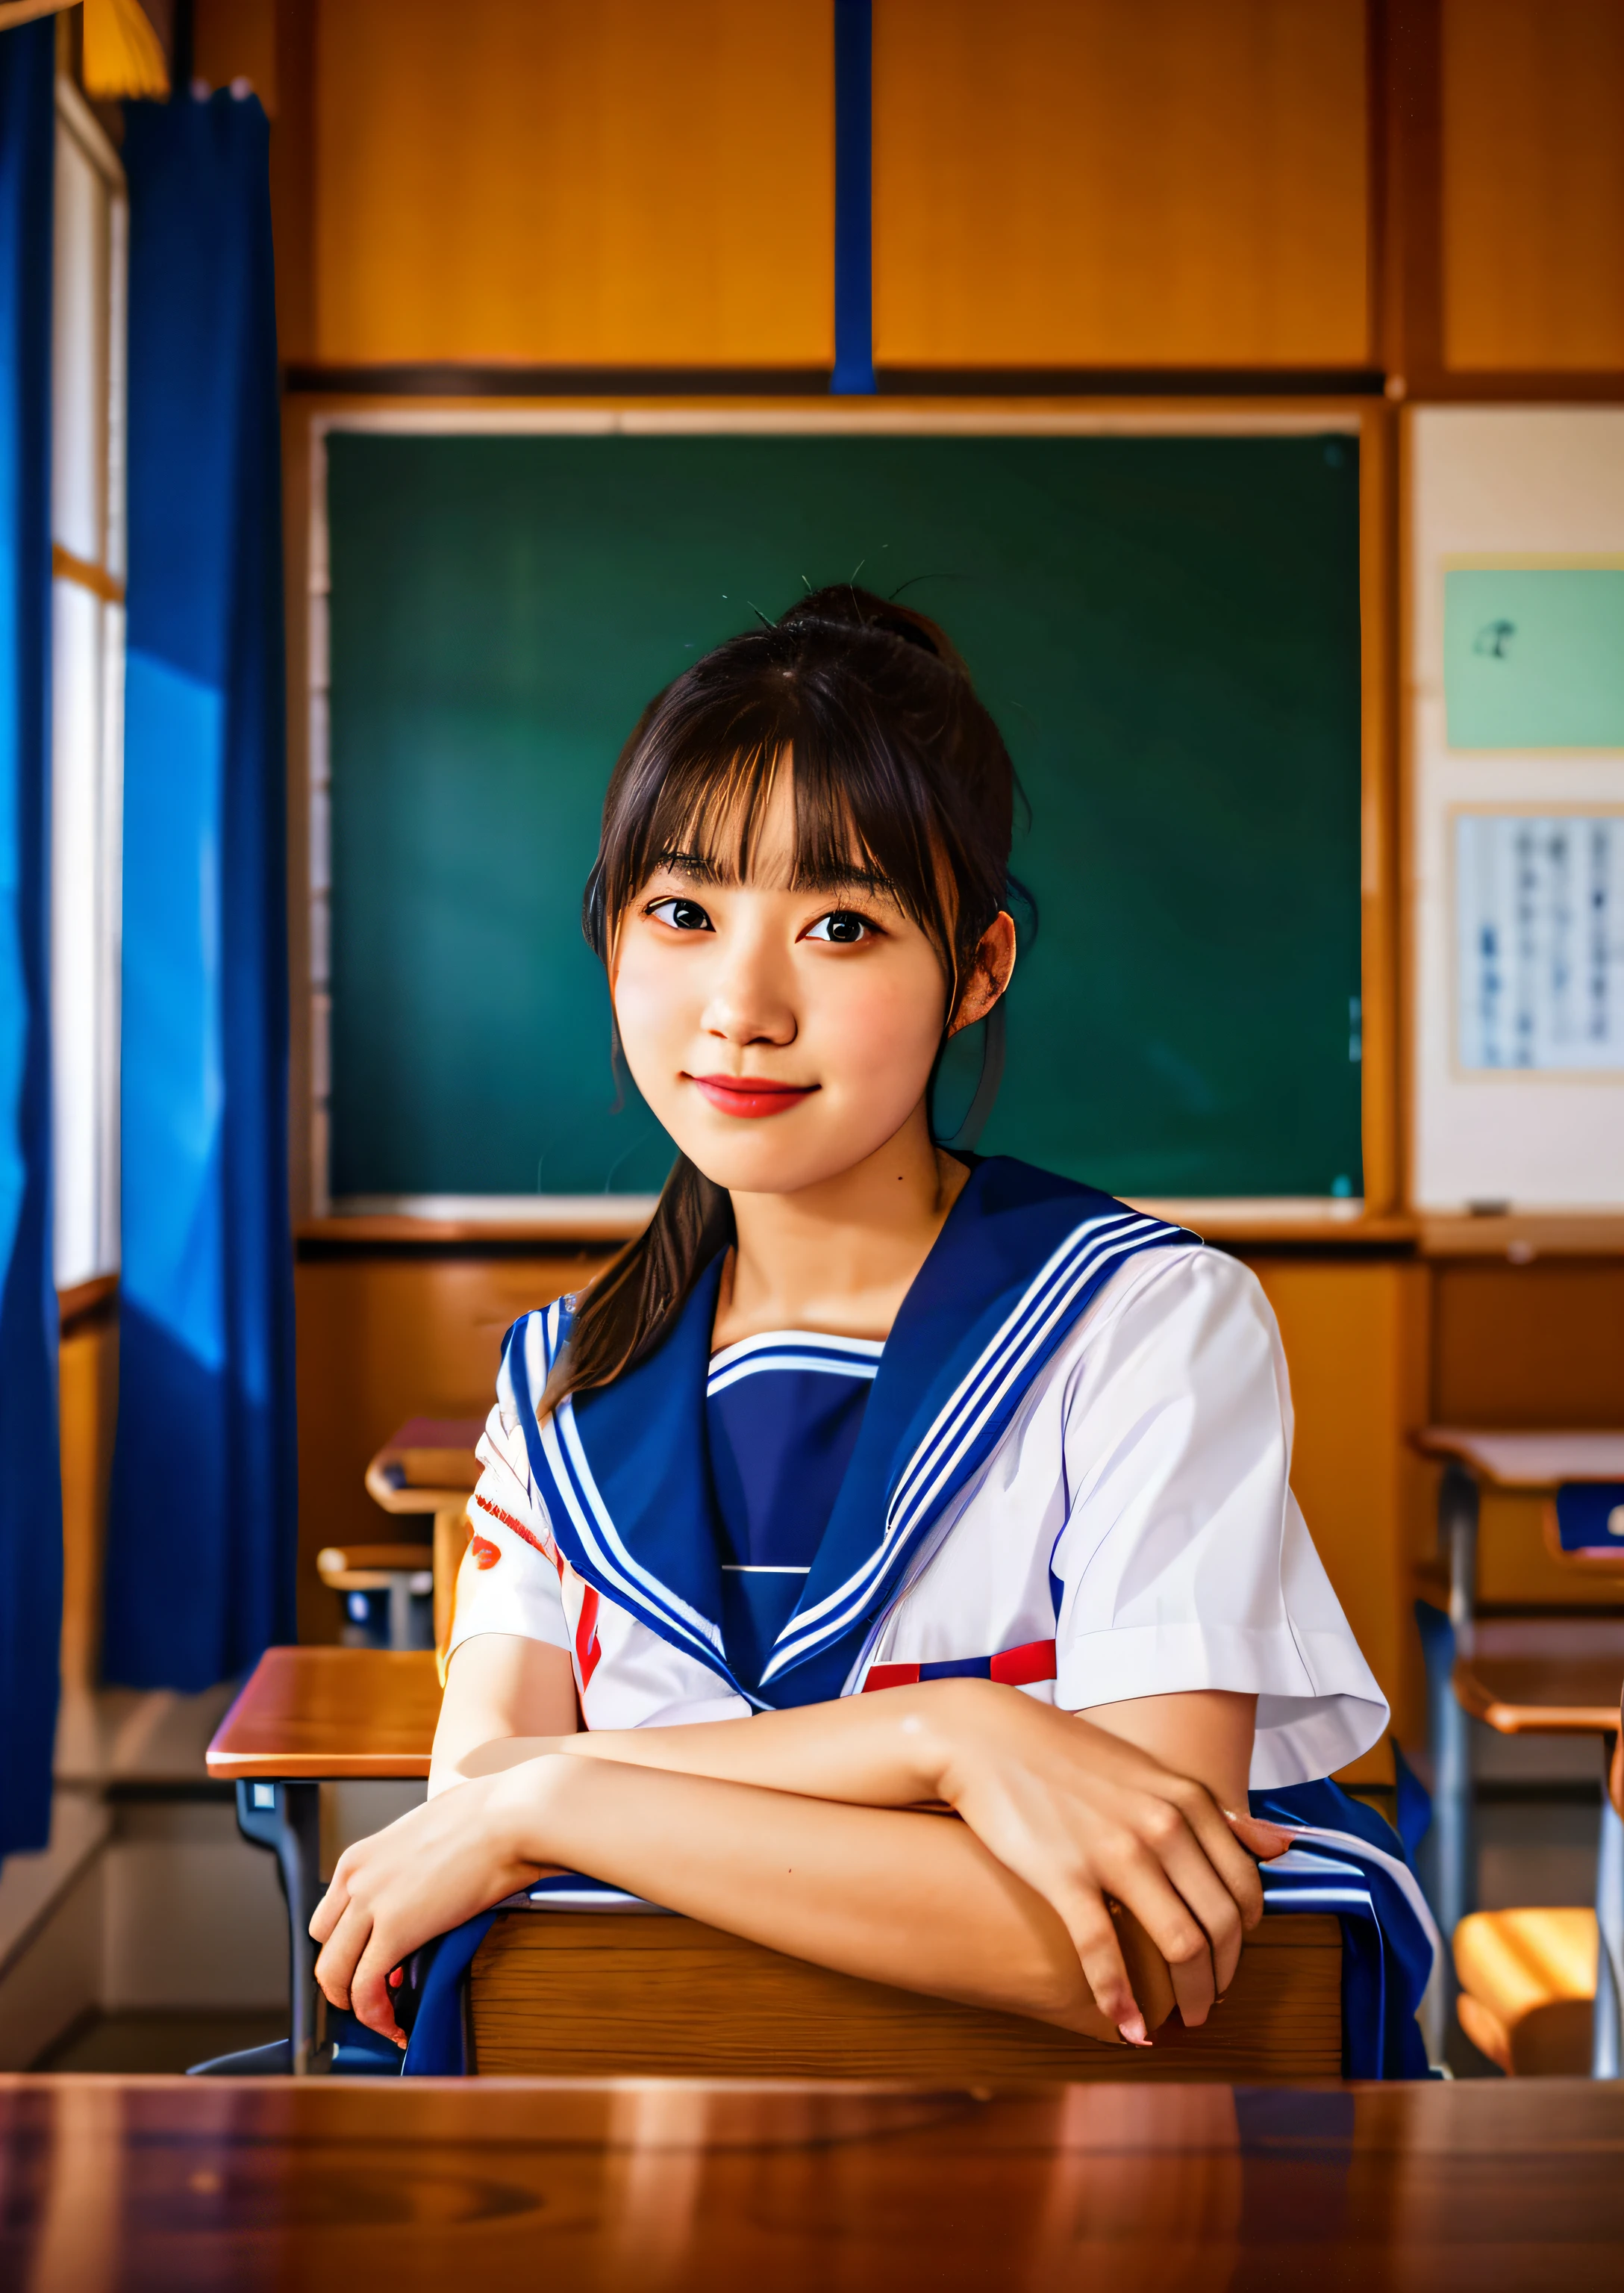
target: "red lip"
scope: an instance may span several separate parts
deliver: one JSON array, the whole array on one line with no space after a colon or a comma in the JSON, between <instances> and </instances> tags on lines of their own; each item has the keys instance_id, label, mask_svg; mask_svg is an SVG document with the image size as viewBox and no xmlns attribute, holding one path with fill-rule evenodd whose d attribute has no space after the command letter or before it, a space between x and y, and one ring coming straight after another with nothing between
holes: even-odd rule
<instances>
[{"instance_id":1,"label":"red lip","mask_svg":"<svg viewBox=\"0 0 1624 2293\"><path fill-rule=\"evenodd\" d=\"M761 1078L717 1075L690 1076L711 1106L730 1115L757 1119L780 1113L810 1096L816 1086L796 1087Z\"/></svg>"}]
</instances>

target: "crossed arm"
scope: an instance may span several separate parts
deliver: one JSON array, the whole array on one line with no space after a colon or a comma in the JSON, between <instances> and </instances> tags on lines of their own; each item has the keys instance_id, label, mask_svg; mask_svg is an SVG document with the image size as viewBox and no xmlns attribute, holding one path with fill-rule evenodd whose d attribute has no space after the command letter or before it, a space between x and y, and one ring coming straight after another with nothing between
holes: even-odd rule
<instances>
[{"instance_id":1,"label":"crossed arm","mask_svg":"<svg viewBox=\"0 0 1624 2293\"><path fill-rule=\"evenodd\" d=\"M1223 1810L1244 1810L1255 1699L1219 1690L1151 1697L1072 1716L991 1682L948 1681L709 1725L579 1733L568 1655L538 1642L487 1634L464 1644L451 1664L426 1805L345 1851L311 1924L323 1991L373 2028L397 2038L389 1975L415 1948L553 1868L579 1869L712 1924L840 1971L974 2004L1024 2013L1092 2036L1143 2043L1176 2004L1196 2024L1226 1988L1263 1902L1254 1855L1281 1852L1285 1835Z\"/></svg>"}]
</instances>

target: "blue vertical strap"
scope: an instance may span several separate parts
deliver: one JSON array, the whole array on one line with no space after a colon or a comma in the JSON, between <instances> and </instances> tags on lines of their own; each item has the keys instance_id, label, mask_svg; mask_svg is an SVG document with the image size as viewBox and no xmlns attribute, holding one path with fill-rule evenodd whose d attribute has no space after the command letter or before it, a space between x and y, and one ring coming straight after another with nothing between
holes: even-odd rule
<instances>
[{"instance_id":1,"label":"blue vertical strap","mask_svg":"<svg viewBox=\"0 0 1624 2293\"><path fill-rule=\"evenodd\" d=\"M871 0L835 0L836 207L835 245L835 362L830 388L837 394L872 394L876 390L872 336L871 128L872 61Z\"/></svg>"},{"instance_id":2,"label":"blue vertical strap","mask_svg":"<svg viewBox=\"0 0 1624 2293\"><path fill-rule=\"evenodd\" d=\"M464 2076L467 2071L465 2005L467 1978L475 1957L497 1915L494 1910L481 1913L423 1948L408 1965L405 1981L396 1997L396 2015L408 2039L401 2073L408 2076Z\"/></svg>"},{"instance_id":3,"label":"blue vertical strap","mask_svg":"<svg viewBox=\"0 0 1624 2293\"><path fill-rule=\"evenodd\" d=\"M1339 1918L1342 1933L1343 2075L1353 2078L1422 2078L1432 2074L1417 2015L1432 1974L1438 1941L1400 1837L1380 1816L1328 1779L1250 1793L1251 1814L1305 1834L1288 1853L1261 1868L1267 1913L1329 1912Z\"/></svg>"},{"instance_id":4,"label":"blue vertical strap","mask_svg":"<svg viewBox=\"0 0 1624 2293\"><path fill-rule=\"evenodd\" d=\"M52 1754L57 1704L62 1555L56 1372L57 1327L52 1253L48 930L50 611L50 379L54 141L54 21L45 19L0 33L0 1854L44 1845L50 1824Z\"/></svg>"},{"instance_id":5,"label":"blue vertical strap","mask_svg":"<svg viewBox=\"0 0 1624 2293\"><path fill-rule=\"evenodd\" d=\"M208 101L127 106L124 160L130 184L129 585L124 891L122 1373L108 1556L104 1670L110 1681L195 1691L248 1667L267 1644L294 1634L295 1546L292 1278L287 1172L287 1009L279 416L266 121L258 101L220 92Z\"/></svg>"},{"instance_id":6,"label":"blue vertical strap","mask_svg":"<svg viewBox=\"0 0 1624 2293\"><path fill-rule=\"evenodd\" d=\"M1408 1859L1416 1865L1420 1849L1430 1829L1433 1818L1433 1795L1407 1758L1395 1735L1389 1738L1394 1758L1395 1775L1395 1823Z\"/></svg>"}]
</instances>

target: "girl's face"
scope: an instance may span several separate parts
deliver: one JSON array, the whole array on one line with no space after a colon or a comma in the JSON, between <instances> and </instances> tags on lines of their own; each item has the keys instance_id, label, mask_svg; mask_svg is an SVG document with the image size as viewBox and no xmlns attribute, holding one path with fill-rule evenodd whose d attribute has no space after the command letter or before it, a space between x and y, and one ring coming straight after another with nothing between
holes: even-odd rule
<instances>
[{"instance_id":1,"label":"girl's face","mask_svg":"<svg viewBox=\"0 0 1624 2293\"><path fill-rule=\"evenodd\" d=\"M626 1062L641 1092L679 1147L713 1183L742 1193L791 1194L844 1174L885 1146L920 1108L945 1021L949 982L931 942L885 891L857 875L812 889L788 889L793 846L792 796L787 764L764 814L747 883L723 882L706 863L673 858L648 879L620 920L610 986ZM961 1009L961 1023L990 1005L990 994Z\"/></svg>"}]
</instances>

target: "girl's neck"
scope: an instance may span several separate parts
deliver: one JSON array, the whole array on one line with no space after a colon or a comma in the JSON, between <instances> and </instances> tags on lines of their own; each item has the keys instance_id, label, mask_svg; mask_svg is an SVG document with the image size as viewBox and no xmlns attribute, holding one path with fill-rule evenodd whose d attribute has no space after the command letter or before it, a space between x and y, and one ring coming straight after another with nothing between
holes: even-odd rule
<instances>
[{"instance_id":1,"label":"girl's neck","mask_svg":"<svg viewBox=\"0 0 1624 2293\"><path fill-rule=\"evenodd\" d=\"M933 1146L922 1107L882 1150L837 1177L792 1195L732 1194L738 1243L725 1263L713 1338L715 1350L776 1329L800 1329L883 1341L969 1174L966 1166Z\"/></svg>"}]
</instances>

